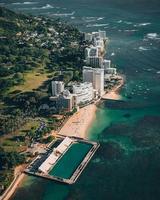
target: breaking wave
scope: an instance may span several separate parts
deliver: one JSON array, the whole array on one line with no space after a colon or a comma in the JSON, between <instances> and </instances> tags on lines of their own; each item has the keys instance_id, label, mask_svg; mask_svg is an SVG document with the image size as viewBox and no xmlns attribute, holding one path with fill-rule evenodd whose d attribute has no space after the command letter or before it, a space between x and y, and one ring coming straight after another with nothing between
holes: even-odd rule
<instances>
[{"instance_id":1,"label":"breaking wave","mask_svg":"<svg viewBox=\"0 0 160 200\"><path fill-rule=\"evenodd\" d=\"M71 16L75 14L75 11L74 11L70 13L54 13L50 15L52 16Z\"/></svg>"},{"instance_id":2,"label":"breaking wave","mask_svg":"<svg viewBox=\"0 0 160 200\"><path fill-rule=\"evenodd\" d=\"M87 27L103 27L109 25L108 23L104 24L89 24L85 26Z\"/></svg>"},{"instance_id":3,"label":"breaking wave","mask_svg":"<svg viewBox=\"0 0 160 200\"><path fill-rule=\"evenodd\" d=\"M145 37L145 38L155 40L160 40L160 35L156 33L148 33Z\"/></svg>"},{"instance_id":4,"label":"breaking wave","mask_svg":"<svg viewBox=\"0 0 160 200\"><path fill-rule=\"evenodd\" d=\"M39 2L16 2L11 4L15 5L26 5L37 4Z\"/></svg>"}]
</instances>

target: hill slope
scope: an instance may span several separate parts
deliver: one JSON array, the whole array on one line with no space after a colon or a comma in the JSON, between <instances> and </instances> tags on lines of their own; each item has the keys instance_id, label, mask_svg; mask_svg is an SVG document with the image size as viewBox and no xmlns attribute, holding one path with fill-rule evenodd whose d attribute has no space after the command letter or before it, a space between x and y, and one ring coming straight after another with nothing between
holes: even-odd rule
<instances>
[{"instance_id":1,"label":"hill slope","mask_svg":"<svg viewBox=\"0 0 160 200\"><path fill-rule=\"evenodd\" d=\"M57 19L50 19L42 17L32 17L14 13L14 12L0 6L0 44L1 42L0 51L1 56L0 59L0 74L1 94L5 92L14 85L21 84L22 81L21 78L24 72L32 70L39 67L43 67L43 71L49 70L51 72L59 70L77 70L81 67L81 63L79 61L83 54L83 49L80 44L81 42L82 34L75 28L62 22ZM17 73L22 73L22 75L17 75Z\"/></svg>"}]
</instances>

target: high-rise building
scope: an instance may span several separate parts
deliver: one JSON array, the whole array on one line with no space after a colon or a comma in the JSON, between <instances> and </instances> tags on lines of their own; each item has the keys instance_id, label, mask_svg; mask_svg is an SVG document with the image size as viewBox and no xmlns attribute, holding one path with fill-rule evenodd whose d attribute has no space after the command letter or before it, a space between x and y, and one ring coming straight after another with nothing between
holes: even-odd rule
<instances>
[{"instance_id":1,"label":"high-rise building","mask_svg":"<svg viewBox=\"0 0 160 200\"><path fill-rule=\"evenodd\" d=\"M55 101L56 105L56 109L59 111L63 111L64 113L64 111L68 112L72 111L75 106L76 106L74 102L74 95L71 94L68 90L64 90L62 94L61 94L56 98L51 99L53 98L50 99L53 101Z\"/></svg>"},{"instance_id":2,"label":"high-rise building","mask_svg":"<svg viewBox=\"0 0 160 200\"><path fill-rule=\"evenodd\" d=\"M77 95L76 96L76 100L77 104L83 104L89 102L93 100L93 87L91 82L89 83L90 82L85 82L83 83L77 83L73 85L73 94Z\"/></svg>"},{"instance_id":3,"label":"high-rise building","mask_svg":"<svg viewBox=\"0 0 160 200\"><path fill-rule=\"evenodd\" d=\"M86 64L94 67L101 67L103 60L102 56L101 55L101 50L97 47L91 46L90 48L86 48L85 52L86 60Z\"/></svg>"},{"instance_id":4,"label":"high-rise building","mask_svg":"<svg viewBox=\"0 0 160 200\"><path fill-rule=\"evenodd\" d=\"M86 61L86 64L91 66L94 67L99 68L100 67L101 69L103 62L103 58L99 56L98 57L92 56L94 57L88 57Z\"/></svg>"},{"instance_id":5,"label":"high-rise building","mask_svg":"<svg viewBox=\"0 0 160 200\"><path fill-rule=\"evenodd\" d=\"M64 83L61 81L53 81L51 82L52 90L52 96L57 96L63 92L64 90Z\"/></svg>"},{"instance_id":6,"label":"high-rise building","mask_svg":"<svg viewBox=\"0 0 160 200\"><path fill-rule=\"evenodd\" d=\"M94 89L98 91L100 97L101 96L104 94L104 69L100 68L96 68L88 67L84 66L83 69L83 82L88 82L92 83Z\"/></svg>"}]
</instances>

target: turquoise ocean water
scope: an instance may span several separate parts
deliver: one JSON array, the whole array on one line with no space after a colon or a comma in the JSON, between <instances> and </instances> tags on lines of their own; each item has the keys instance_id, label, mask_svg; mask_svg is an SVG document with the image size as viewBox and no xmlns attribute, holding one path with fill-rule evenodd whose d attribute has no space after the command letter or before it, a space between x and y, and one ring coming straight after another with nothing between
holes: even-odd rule
<instances>
[{"instance_id":1,"label":"turquoise ocean water","mask_svg":"<svg viewBox=\"0 0 160 200\"><path fill-rule=\"evenodd\" d=\"M98 107L95 120L89 131L89 138L100 142L101 146L79 179L75 184L70 186L56 183L32 177L28 177L14 195L11 200L60 200L64 199L71 200L133 200L160 200L160 194L159 186L160 182L160 83L160 2L156 0L83 0L79 1L75 0L30 0L26 2L19 0L13 1L0 1L4 5L17 11L34 14L41 14L50 17L59 17L68 22L77 26L80 30L90 32L100 29L106 31L110 41L107 51L106 57L112 60L112 63L116 64L119 71L126 76L126 81L121 91L121 95L125 98L125 102L102 102Z\"/></svg>"}]
</instances>

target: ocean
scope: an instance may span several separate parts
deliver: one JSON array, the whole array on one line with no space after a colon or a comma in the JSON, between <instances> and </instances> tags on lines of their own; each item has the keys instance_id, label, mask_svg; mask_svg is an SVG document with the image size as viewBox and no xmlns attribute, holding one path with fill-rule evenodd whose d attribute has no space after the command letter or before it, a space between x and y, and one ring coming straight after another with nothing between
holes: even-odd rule
<instances>
[{"instance_id":1,"label":"ocean","mask_svg":"<svg viewBox=\"0 0 160 200\"><path fill-rule=\"evenodd\" d=\"M0 1L0 4L19 12L27 13L35 15L39 14L49 17L59 17L67 22L75 25L82 31L90 32L99 30L105 30L110 41L105 58L111 59L113 64L117 66L119 72L125 75L126 79L125 83L120 92L126 102L120 101L104 101L98 107L95 121L89 131L89 138L100 142L101 146L79 179L75 184L70 186L56 183L28 176L21 186L13 196L11 200L26 200L30 199L35 200L60 200L64 199L71 200L108 200L160 200L160 194L159 186L160 182L160 8L160 0L83 0L79 1L75 0L37 0L31 1L13 0L11 1Z\"/></svg>"}]
</instances>

